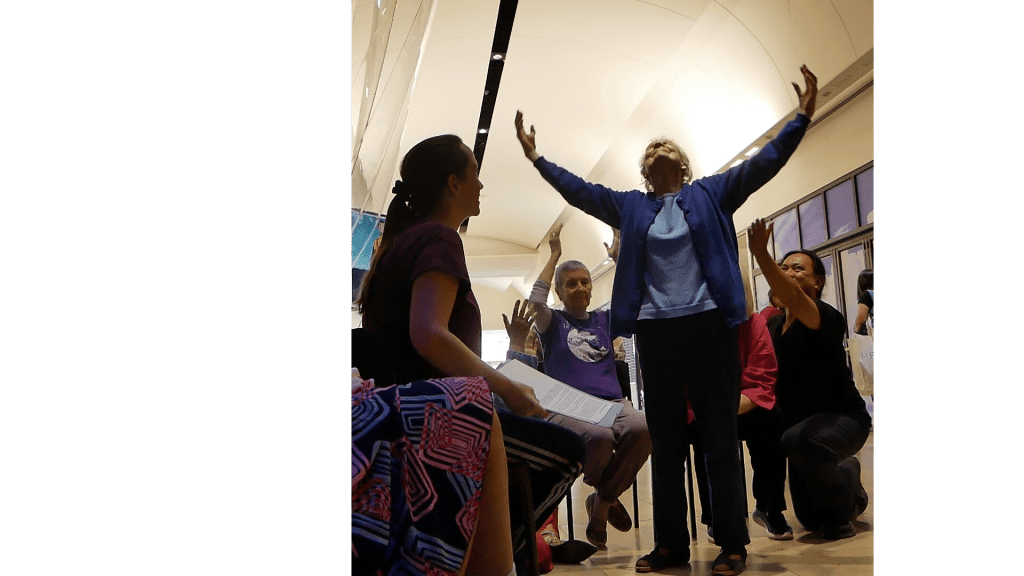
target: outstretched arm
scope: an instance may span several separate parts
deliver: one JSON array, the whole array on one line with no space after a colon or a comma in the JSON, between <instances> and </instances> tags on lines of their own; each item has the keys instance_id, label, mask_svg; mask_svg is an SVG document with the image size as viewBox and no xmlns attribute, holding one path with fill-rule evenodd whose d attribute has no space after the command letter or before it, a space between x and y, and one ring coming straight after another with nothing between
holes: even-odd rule
<instances>
[{"instance_id":1,"label":"outstretched arm","mask_svg":"<svg viewBox=\"0 0 1024 576\"><path fill-rule=\"evenodd\" d=\"M804 114L809 119L812 117L816 109L817 83L817 78L809 69L806 65L802 65L800 69L804 77L806 89L803 93L795 81L792 84L797 94L800 105L800 113Z\"/></svg>"},{"instance_id":2,"label":"outstretched arm","mask_svg":"<svg viewBox=\"0 0 1024 576\"><path fill-rule=\"evenodd\" d=\"M414 350L442 373L452 376L481 376L486 379L491 390L503 400L514 413L524 416L547 416L531 388L519 382L513 381L484 362L447 328L458 290L458 279L439 270L430 270L416 277L413 286L410 313L410 335Z\"/></svg>"},{"instance_id":3,"label":"outstretched arm","mask_svg":"<svg viewBox=\"0 0 1024 576\"><path fill-rule=\"evenodd\" d=\"M748 241L750 249L764 275L774 295L786 308L787 314L802 322L806 327L816 330L821 327L821 318L816 302L805 294L795 282L787 276L771 256L767 248L768 237L773 228L773 224L766 227L764 219L756 219L748 229Z\"/></svg>"},{"instance_id":4,"label":"outstretched arm","mask_svg":"<svg viewBox=\"0 0 1024 576\"><path fill-rule=\"evenodd\" d=\"M793 83L800 102L800 108L797 115L783 127L775 137L750 158L724 172L703 179L711 190L715 190L716 198L725 212L733 213L755 192L772 179L785 165L796 150L804 135L815 110L817 91L816 78L805 65L800 68L807 85L806 90L802 92L797 85Z\"/></svg>"},{"instance_id":5,"label":"outstretched arm","mask_svg":"<svg viewBox=\"0 0 1024 576\"><path fill-rule=\"evenodd\" d=\"M532 162L546 181L571 205L615 228L619 228L626 195L599 184L590 183L547 160L539 155L536 148L536 132L532 125L529 134L525 131L522 112L517 111L515 121L517 136L527 158Z\"/></svg>"},{"instance_id":6,"label":"outstretched arm","mask_svg":"<svg viewBox=\"0 0 1024 576\"><path fill-rule=\"evenodd\" d=\"M610 258L617 263L617 259L620 251L620 246L621 234L619 228L613 228L613 239L610 247L607 243L603 243Z\"/></svg>"},{"instance_id":7,"label":"outstretched arm","mask_svg":"<svg viewBox=\"0 0 1024 576\"><path fill-rule=\"evenodd\" d=\"M538 331L542 334L547 331L553 314L547 304L547 298L553 281L554 273L561 255L560 232L564 225L560 224L549 234L549 245L551 252L548 261L542 270L534 286L529 299L533 305L536 312L535 323Z\"/></svg>"},{"instance_id":8,"label":"outstretched arm","mask_svg":"<svg viewBox=\"0 0 1024 576\"><path fill-rule=\"evenodd\" d=\"M518 138L523 148L525 156L533 163L540 157L536 150L536 133L533 125L531 125L529 134L525 132L523 116L522 111L517 111L515 119L515 124Z\"/></svg>"}]
</instances>

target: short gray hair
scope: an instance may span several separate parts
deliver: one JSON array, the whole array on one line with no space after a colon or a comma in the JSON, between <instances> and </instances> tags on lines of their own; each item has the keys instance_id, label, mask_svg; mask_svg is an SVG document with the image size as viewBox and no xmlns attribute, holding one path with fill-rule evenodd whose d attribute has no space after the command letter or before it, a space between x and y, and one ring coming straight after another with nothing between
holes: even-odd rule
<instances>
[{"instance_id":1,"label":"short gray hair","mask_svg":"<svg viewBox=\"0 0 1024 576\"><path fill-rule=\"evenodd\" d=\"M585 265L581 262L576 260L568 260L559 265L555 271L554 280L556 291L561 285L564 274L573 271L582 269L588 272L588 278L589 276L589 271Z\"/></svg>"}]
</instances>

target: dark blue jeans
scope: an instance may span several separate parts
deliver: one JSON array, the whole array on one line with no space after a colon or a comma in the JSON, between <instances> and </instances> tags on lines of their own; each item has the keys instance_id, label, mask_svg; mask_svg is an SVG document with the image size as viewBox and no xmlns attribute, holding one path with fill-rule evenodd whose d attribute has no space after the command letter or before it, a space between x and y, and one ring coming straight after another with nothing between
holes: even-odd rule
<instances>
[{"instance_id":1,"label":"dark blue jeans","mask_svg":"<svg viewBox=\"0 0 1024 576\"><path fill-rule=\"evenodd\" d=\"M740 374L736 329L728 326L718 309L689 316L668 319L638 320L636 330L645 395L645 409L652 442L652 463L654 482L654 522L658 546L676 551L689 547L685 482L685 458L689 448L686 401L690 400L702 440L710 487L716 544L728 550L742 549L750 542L745 523L743 480L738 455L736 413L739 404Z\"/></svg>"},{"instance_id":2,"label":"dark blue jeans","mask_svg":"<svg viewBox=\"0 0 1024 576\"><path fill-rule=\"evenodd\" d=\"M815 532L823 527L843 525L855 518L857 511L857 498L861 485L860 480L849 467L840 465L842 461L856 454L866 442L870 429L861 422L842 413L822 412L809 417L790 427L782 436L782 448L789 461L789 474L790 494L794 512L801 525Z\"/></svg>"}]
</instances>

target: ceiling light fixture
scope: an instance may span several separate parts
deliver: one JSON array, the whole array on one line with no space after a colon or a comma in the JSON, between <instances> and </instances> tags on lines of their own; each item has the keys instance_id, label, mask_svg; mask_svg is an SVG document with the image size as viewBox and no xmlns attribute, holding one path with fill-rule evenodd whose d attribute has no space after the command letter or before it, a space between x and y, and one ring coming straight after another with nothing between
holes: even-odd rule
<instances>
[{"instance_id":1,"label":"ceiling light fixture","mask_svg":"<svg viewBox=\"0 0 1024 576\"><path fill-rule=\"evenodd\" d=\"M754 146L744 154L747 157L753 156L752 155L761 149L758 146Z\"/></svg>"}]
</instances>

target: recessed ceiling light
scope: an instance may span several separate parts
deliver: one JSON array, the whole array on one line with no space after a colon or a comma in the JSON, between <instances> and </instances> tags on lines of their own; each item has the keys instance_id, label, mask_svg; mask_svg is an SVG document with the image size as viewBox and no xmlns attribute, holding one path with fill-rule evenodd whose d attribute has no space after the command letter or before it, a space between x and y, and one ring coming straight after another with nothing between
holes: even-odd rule
<instances>
[{"instance_id":1,"label":"recessed ceiling light","mask_svg":"<svg viewBox=\"0 0 1024 576\"><path fill-rule=\"evenodd\" d=\"M748 157L752 156L755 153L760 149L758 146L754 146L744 154L746 155L744 156Z\"/></svg>"},{"instance_id":2,"label":"recessed ceiling light","mask_svg":"<svg viewBox=\"0 0 1024 576\"><path fill-rule=\"evenodd\" d=\"M502 60L503 57L502 54L495 54L491 56L493 60Z\"/></svg>"},{"instance_id":3,"label":"recessed ceiling light","mask_svg":"<svg viewBox=\"0 0 1024 576\"><path fill-rule=\"evenodd\" d=\"M743 162L745 160L743 159L738 159L729 167L731 168L737 166Z\"/></svg>"},{"instance_id":4,"label":"recessed ceiling light","mask_svg":"<svg viewBox=\"0 0 1024 576\"><path fill-rule=\"evenodd\" d=\"M489 131L485 128L482 128L478 130L479 135L480 134L485 134Z\"/></svg>"}]
</instances>

